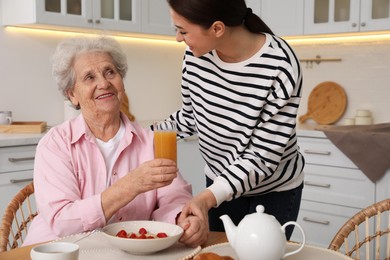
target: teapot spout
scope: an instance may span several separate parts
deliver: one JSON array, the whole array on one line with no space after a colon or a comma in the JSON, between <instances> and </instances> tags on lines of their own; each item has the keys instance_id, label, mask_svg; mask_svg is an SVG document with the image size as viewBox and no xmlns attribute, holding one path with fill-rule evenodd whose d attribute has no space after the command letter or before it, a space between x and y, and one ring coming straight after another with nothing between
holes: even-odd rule
<instances>
[{"instance_id":1,"label":"teapot spout","mask_svg":"<svg viewBox=\"0 0 390 260\"><path fill-rule=\"evenodd\" d=\"M237 228L232 221L228 215L223 215L219 217L222 221L225 229L225 232L227 236L227 238L231 246L233 247L236 235L236 230Z\"/></svg>"}]
</instances>

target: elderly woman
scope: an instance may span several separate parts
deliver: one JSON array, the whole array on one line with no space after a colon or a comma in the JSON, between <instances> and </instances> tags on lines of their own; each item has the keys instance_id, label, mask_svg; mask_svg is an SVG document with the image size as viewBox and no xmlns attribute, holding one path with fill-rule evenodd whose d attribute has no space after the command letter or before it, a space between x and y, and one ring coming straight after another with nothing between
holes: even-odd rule
<instances>
[{"instance_id":1,"label":"elderly woman","mask_svg":"<svg viewBox=\"0 0 390 260\"><path fill-rule=\"evenodd\" d=\"M100 228L111 222L134 220L154 220L174 223L186 202L191 199L191 187L181 176L174 161L166 159L154 159L153 146L153 133L128 119L120 110L122 100L125 94L123 79L127 71L126 58L119 45L114 39L103 37L80 37L66 40L59 44L52 59L53 63L53 74L59 89L81 113L78 117L52 128L40 141L37 148L34 170L34 182L36 202L39 213L32 223L24 245L52 240L61 237ZM204 242L207 237L207 223L193 215L177 224L183 227L185 231L180 241L189 246L196 246Z\"/></svg>"}]
</instances>

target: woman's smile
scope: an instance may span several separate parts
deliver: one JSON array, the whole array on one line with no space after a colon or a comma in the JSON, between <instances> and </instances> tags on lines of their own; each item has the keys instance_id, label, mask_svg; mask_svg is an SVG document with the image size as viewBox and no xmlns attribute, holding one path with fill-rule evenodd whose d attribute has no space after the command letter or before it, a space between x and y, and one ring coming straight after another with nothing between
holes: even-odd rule
<instances>
[{"instance_id":1,"label":"woman's smile","mask_svg":"<svg viewBox=\"0 0 390 260\"><path fill-rule=\"evenodd\" d=\"M108 94L103 94L95 98L98 99L104 99L114 96L114 94L110 93L106 93Z\"/></svg>"}]
</instances>

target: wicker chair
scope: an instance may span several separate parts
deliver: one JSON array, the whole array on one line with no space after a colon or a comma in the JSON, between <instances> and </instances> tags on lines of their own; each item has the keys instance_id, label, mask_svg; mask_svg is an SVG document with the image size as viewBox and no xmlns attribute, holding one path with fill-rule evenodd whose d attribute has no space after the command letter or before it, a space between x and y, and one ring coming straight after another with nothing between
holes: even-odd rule
<instances>
[{"instance_id":1,"label":"wicker chair","mask_svg":"<svg viewBox=\"0 0 390 260\"><path fill-rule=\"evenodd\" d=\"M355 259L371 259L390 260L390 198L367 207L356 214L344 224L334 237L329 246L329 249L340 252Z\"/></svg>"},{"instance_id":2,"label":"wicker chair","mask_svg":"<svg viewBox=\"0 0 390 260\"><path fill-rule=\"evenodd\" d=\"M23 242L24 238L27 234L28 225L37 214L36 212L33 212L32 207L34 188L33 183L31 182L18 192L10 202L5 210L4 214L0 228L0 252L6 251L12 249L19 247Z\"/></svg>"}]
</instances>

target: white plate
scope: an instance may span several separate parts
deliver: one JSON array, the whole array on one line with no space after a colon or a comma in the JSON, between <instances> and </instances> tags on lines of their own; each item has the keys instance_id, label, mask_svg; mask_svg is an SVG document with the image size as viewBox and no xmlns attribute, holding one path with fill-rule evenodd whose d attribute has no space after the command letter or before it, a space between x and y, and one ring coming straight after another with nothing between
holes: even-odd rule
<instances>
[{"instance_id":1,"label":"white plate","mask_svg":"<svg viewBox=\"0 0 390 260\"><path fill-rule=\"evenodd\" d=\"M102 232L96 230L96 232L87 236L89 232L66 237L55 241L60 241L73 242L78 240L86 236L88 237L76 242L80 247L79 260L125 260L123 259L140 260L156 259L163 260L187 260L193 257L201 250L200 246L196 248L191 248L187 247L182 244L178 243L167 249L150 255L132 255L112 246Z\"/></svg>"},{"instance_id":2,"label":"white plate","mask_svg":"<svg viewBox=\"0 0 390 260\"><path fill-rule=\"evenodd\" d=\"M352 258L334 251L328 249L307 245L298 253L284 258L287 260L330 260L328 259L337 260L351 260ZM232 248L229 243L222 243L218 244L204 248L199 253L211 252L223 256L229 256L235 259L239 259ZM297 249L301 245L294 243L287 243L286 252L290 252Z\"/></svg>"}]
</instances>

